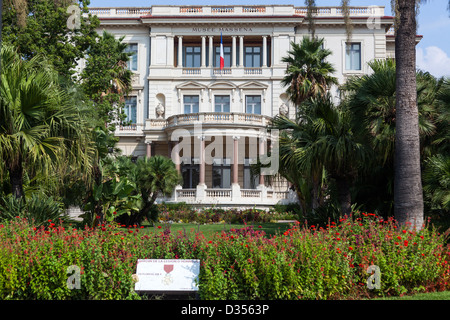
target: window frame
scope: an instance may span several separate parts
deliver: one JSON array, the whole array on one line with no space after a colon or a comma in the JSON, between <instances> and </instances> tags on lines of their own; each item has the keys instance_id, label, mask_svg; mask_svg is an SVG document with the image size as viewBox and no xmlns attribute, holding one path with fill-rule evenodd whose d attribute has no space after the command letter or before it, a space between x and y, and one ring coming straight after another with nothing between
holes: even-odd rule
<instances>
[{"instance_id":1,"label":"window frame","mask_svg":"<svg viewBox=\"0 0 450 320\"><path fill-rule=\"evenodd\" d=\"M129 124L133 125L137 124L137 96L128 96L126 97L125 98L125 103L123 107L123 112L126 116L126 118L123 122ZM131 99L135 102L133 104L126 102L130 99ZM134 108L134 122L133 119L132 111ZM130 118L131 116L131 120Z\"/></svg>"},{"instance_id":2,"label":"window frame","mask_svg":"<svg viewBox=\"0 0 450 320\"><path fill-rule=\"evenodd\" d=\"M181 174L183 178L183 189L191 189L196 188L200 180L200 166L197 162L196 164L194 158L192 158L190 163L185 163L187 164L182 163L181 166ZM189 175L188 179L185 179L185 174Z\"/></svg>"},{"instance_id":3,"label":"window frame","mask_svg":"<svg viewBox=\"0 0 450 320\"><path fill-rule=\"evenodd\" d=\"M183 67L188 68L200 68L201 66L202 46L189 45L187 46L183 46ZM188 49L192 49L192 52L188 52ZM198 52L194 50L198 49ZM192 65L188 65L188 61L190 64ZM198 62L198 66L197 64L196 62Z\"/></svg>"},{"instance_id":4,"label":"window frame","mask_svg":"<svg viewBox=\"0 0 450 320\"><path fill-rule=\"evenodd\" d=\"M244 58L243 60L245 69L246 68L261 68L262 66L262 50L263 50L262 46L244 46ZM259 60L259 65L255 65L255 57L257 56ZM248 65L247 62L247 57L251 57L251 65ZM259 50L259 52L254 52L254 51L257 47ZM247 49L251 49L253 51L251 52L247 52Z\"/></svg>"},{"instance_id":5,"label":"window frame","mask_svg":"<svg viewBox=\"0 0 450 320\"><path fill-rule=\"evenodd\" d=\"M231 67L232 53L232 47L230 46L223 46L224 52L224 68L229 68ZM220 66L220 45L216 46L214 46L214 68L219 68Z\"/></svg>"},{"instance_id":6,"label":"window frame","mask_svg":"<svg viewBox=\"0 0 450 320\"><path fill-rule=\"evenodd\" d=\"M262 102L263 100L261 94L246 94L245 97L245 104L244 106L245 110L244 110L246 114L255 114L262 115ZM248 111L249 102L248 99L251 98L257 98L255 97L259 97L259 113L251 112ZM254 103L252 107L252 108L254 112Z\"/></svg>"},{"instance_id":7,"label":"window frame","mask_svg":"<svg viewBox=\"0 0 450 320\"><path fill-rule=\"evenodd\" d=\"M344 75L347 74L363 74L365 71L365 66L364 64L365 58L364 46L365 48L364 41L361 39L352 39L351 43L346 41L347 40L342 40L342 48L343 52L342 61L342 71ZM360 69L347 69L347 44L359 44L360 46L359 62Z\"/></svg>"},{"instance_id":8,"label":"window frame","mask_svg":"<svg viewBox=\"0 0 450 320\"><path fill-rule=\"evenodd\" d=\"M231 188L232 178L231 162L229 158L216 158L213 160L212 171L212 188L222 188L227 189ZM215 184L215 178L214 176L216 169L218 173L219 171L220 185ZM228 179L228 183L226 186L224 183L225 171L227 171L226 175L227 175Z\"/></svg>"},{"instance_id":9,"label":"window frame","mask_svg":"<svg viewBox=\"0 0 450 320\"><path fill-rule=\"evenodd\" d=\"M223 113L229 113L231 110L231 98L229 94L217 94L219 95L214 95L214 112ZM216 99L220 97L221 98L227 97L228 99L228 111L223 111L223 106L224 108L225 103L218 103ZM217 105L221 105L221 111L217 111Z\"/></svg>"},{"instance_id":10,"label":"window frame","mask_svg":"<svg viewBox=\"0 0 450 320\"><path fill-rule=\"evenodd\" d=\"M259 175L256 175L252 176L251 171L251 166L252 164L257 162L258 161L254 158L245 158L244 160L243 175L243 189L256 189L259 184Z\"/></svg>"},{"instance_id":11,"label":"window frame","mask_svg":"<svg viewBox=\"0 0 450 320\"><path fill-rule=\"evenodd\" d=\"M139 61L138 57L139 49L139 43L130 42L130 43L126 44L128 45L124 52L128 53L132 52L134 54L130 56L129 55L129 59L127 62L127 67L130 71L134 72L138 71L139 67ZM136 46L136 49L134 50L133 51L132 46Z\"/></svg>"},{"instance_id":12,"label":"window frame","mask_svg":"<svg viewBox=\"0 0 450 320\"><path fill-rule=\"evenodd\" d=\"M200 107L200 95L196 94L184 94L183 97L183 110L184 114L188 114L199 113ZM193 104L196 102L186 102L186 98L193 98L196 97L198 101L197 102L196 107L197 105L197 111L194 111L193 109L195 105ZM189 105L190 105L190 112L186 112L186 106Z\"/></svg>"}]
</instances>

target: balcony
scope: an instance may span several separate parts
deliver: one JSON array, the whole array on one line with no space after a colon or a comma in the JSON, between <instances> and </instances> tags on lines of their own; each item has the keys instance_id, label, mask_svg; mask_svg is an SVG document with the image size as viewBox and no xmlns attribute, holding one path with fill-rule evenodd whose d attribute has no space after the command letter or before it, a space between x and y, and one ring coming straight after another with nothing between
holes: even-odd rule
<instances>
[{"instance_id":1,"label":"balcony","mask_svg":"<svg viewBox=\"0 0 450 320\"><path fill-rule=\"evenodd\" d=\"M232 189L221 189L217 188L211 189L205 189L204 192L198 192L196 188L188 189L176 189L171 197L161 197L156 200L160 203L163 202L169 203L176 202L184 202L193 205L205 206L206 205L213 205L216 207L254 207L263 208L279 204L298 203L296 194L292 190L288 191L275 191L270 188L264 187L259 189L241 189L237 192Z\"/></svg>"},{"instance_id":2,"label":"balcony","mask_svg":"<svg viewBox=\"0 0 450 320\"><path fill-rule=\"evenodd\" d=\"M172 127L181 126L190 126L199 122L203 125L222 125L245 126L250 126L265 127L271 122L271 118L267 116L257 114L237 113L204 112L200 113L182 114L172 116L167 119L146 119L145 130L164 130Z\"/></svg>"},{"instance_id":3,"label":"balcony","mask_svg":"<svg viewBox=\"0 0 450 320\"><path fill-rule=\"evenodd\" d=\"M274 71L272 67L255 67L251 68L245 67L230 67L222 69L214 67L203 67L195 68L179 67L167 68L167 66L158 67L160 66L151 65L149 69L149 76L159 78L174 78L178 79L185 78L191 79L204 78L210 79L213 78L224 77L236 79L247 78L269 78L274 75Z\"/></svg>"},{"instance_id":4,"label":"balcony","mask_svg":"<svg viewBox=\"0 0 450 320\"><path fill-rule=\"evenodd\" d=\"M178 6L157 5L150 7L122 7L89 8L89 13L102 18L132 17L155 16L209 16L213 17L228 16L291 16L298 15L305 16L307 12L307 7L295 7L292 5L261 5L249 6L243 5L205 6ZM371 16L384 16L384 6L355 6L349 8L349 13L351 17ZM336 6L330 7L318 7L315 16L320 17L343 17L342 7Z\"/></svg>"}]
</instances>

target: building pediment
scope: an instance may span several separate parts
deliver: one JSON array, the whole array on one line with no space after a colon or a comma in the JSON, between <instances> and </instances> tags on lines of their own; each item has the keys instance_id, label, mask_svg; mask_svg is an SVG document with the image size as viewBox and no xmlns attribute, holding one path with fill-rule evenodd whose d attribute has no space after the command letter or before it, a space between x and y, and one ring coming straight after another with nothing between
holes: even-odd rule
<instances>
[{"instance_id":1,"label":"building pediment","mask_svg":"<svg viewBox=\"0 0 450 320\"><path fill-rule=\"evenodd\" d=\"M207 86L204 85L194 81L189 81L184 83L183 83L175 87L178 89L189 90L196 90L207 89Z\"/></svg>"},{"instance_id":2,"label":"building pediment","mask_svg":"<svg viewBox=\"0 0 450 320\"><path fill-rule=\"evenodd\" d=\"M210 89L223 89L225 90L236 89L237 87L234 83L227 81L217 81L219 82L214 82L207 87Z\"/></svg>"},{"instance_id":3,"label":"building pediment","mask_svg":"<svg viewBox=\"0 0 450 320\"><path fill-rule=\"evenodd\" d=\"M238 86L239 89L258 89L262 90L263 89L267 89L268 87L268 85L255 81L250 81L245 83L244 83Z\"/></svg>"}]
</instances>

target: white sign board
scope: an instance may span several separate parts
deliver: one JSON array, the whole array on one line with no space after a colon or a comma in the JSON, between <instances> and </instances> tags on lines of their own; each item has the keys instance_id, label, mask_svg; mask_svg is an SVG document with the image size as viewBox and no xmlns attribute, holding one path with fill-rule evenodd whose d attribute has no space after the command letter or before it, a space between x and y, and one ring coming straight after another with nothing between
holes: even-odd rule
<instances>
[{"instance_id":1,"label":"white sign board","mask_svg":"<svg viewBox=\"0 0 450 320\"><path fill-rule=\"evenodd\" d=\"M198 278L200 270L200 260L185 260L175 259L171 260L167 259L139 259L137 263L137 267L136 271L137 281L135 284L135 291L160 292L192 292L198 290Z\"/></svg>"}]
</instances>

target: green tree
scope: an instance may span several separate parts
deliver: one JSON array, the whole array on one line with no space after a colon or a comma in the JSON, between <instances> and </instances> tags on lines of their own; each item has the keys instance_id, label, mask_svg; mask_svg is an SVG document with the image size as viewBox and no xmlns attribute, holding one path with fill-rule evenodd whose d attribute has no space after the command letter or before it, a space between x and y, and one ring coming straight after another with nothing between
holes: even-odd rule
<instances>
[{"instance_id":1,"label":"green tree","mask_svg":"<svg viewBox=\"0 0 450 320\"><path fill-rule=\"evenodd\" d=\"M95 105L94 109L96 113L93 118L96 119L96 125L103 128L105 124L112 125L116 122L120 122L124 119L120 112L120 108L123 104L124 98L129 92L131 88L131 77L132 73L127 67L127 63L130 54L125 52L128 45L122 42L123 38L115 39L114 35L104 31L102 35L95 44L92 45L87 52L86 66L81 73L81 78L84 79L81 85L85 93ZM111 130L114 131L115 127L111 125Z\"/></svg>"},{"instance_id":2,"label":"green tree","mask_svg":"<svg viewBox=\"0 0 450 320\"><path fill-rule=\"evenodd\" d=\"M181 181L181 176L176 169L175 165L171 159L157 154L156 156L150 157L139 158L136 163L136 167L133 173L135 182L142 198L143 203L138 213L130 217L129 224L141 224L143 219L153 220L156 218L151 216L151 212L155 209L154 206L157 197L161 195L166 196L170 196L175 188Z\"/></svg>"},{"instance_id":3,"label":"green tree","mask_svg":"<svg viewBox=\"0 0 450 320\"><path fill-rule=\"evenodd\" d=\"M367 176L360 176L358 198L365 206L366 210L374 211L378 210L382 214L392 213L393 206L394 172L394 144L396 128L396 66L394 60L378 60L368 63L374 72L367 75L350 78L341 88L346 100L346 104L353 116L353 126L372 147L375 152L371 160L371 169ZM426 157L433 153L433 146L442 121L436 108L437 97L438 91L442 84L442 80L433 78L429 73L417 71L416 74L418 110L419 114L418 119L421 146L420 153L422 157Z\"/></svg>"},{"instance_id":4,"label":"green tree","mask_svg":"<svg viewBox=\"0 0 450 320\"><path fill-rule=\"evenodd\" d=\"M420 229L423 224L424 213L423 204L423 194L421 176L420 141L419 130L416 83L416 53L415 49L417 24L416 25L417 9L422 0L391 0L392 10L395 14L395 46L396 72L396 122L395 147L394 200L394 213L397 220L402 224L408 224L413 227ZM342 0L342 6L347 28L347 39L351 38L351 22L348 16L348 10L349 0ZM315 1L306 1L308 12L315 10ZM310 24L310 29L314 27L314 18L313 14L308 14L308 20Z\"/></svg>"},{"instance_id":5,"label":"green tree","mask_svg":"<svg viewBox=\"0 0 450 320\"><path fill-rule=\"evenodd\" d=\"M335 182L337 189L337 199L340 205L342 213L350 214L352 201L351 196L351 185L365 165L370 157L371 149L361 140L359 135L352 129L351 113L343 107L333 105L330 94L316 96L304 102L298 111L298 120L294 121L284 117L276 117L273 121L273 126L278 129L289 131L290 139L280 140L280 155L281 161L295 168L312 181L321 181L323 177L323 170L325 169L330 178ZM313 183L314 198L318 197L320 184Z\"/></svg>"},{"instance_id":6,"label":"green tree","mask_svg":"<svg viewBox=\"0 0 450 320\"><path fill-rule=\"evenodd\" d=\"M2 60L0 91L0 155L1 161L0 168L2 172L8 171L12 193L18 198L23 197L23 178L25 169L31 172L47 175L56 174L69 166L83 172L91 170L91 162L95 152L83 120L77 108L72 102L68 93L59 86L58 77L52 66L40 54L30 59L25 59L21 56L10 46L3 45L1 51L1 62Z\"/></svg>"},{"instance_id":7,"label":"green tree","mask_svg":"<svg viewBox=\"0 0 450 320\"><path fill-rule=\"evenodd\" d=\"M287 63L286 74L281 83L283 87L287 87L286 91L291 100L298 106L304 101L319 94L325 94L332 84L337 84L337 79L331 75L336 71L330 63L326 61L327 57L333 53L329 50L323 48L323 39L304 37L301 43L297 44L293 42L291 44L292 49L288 51L288 55L282 58L283 62Z\"/></svg>"},{"instance_id":8,"label":"green tree","mask_svg":"<svg viewBox=\"0 0 450 320\"><path fill-rule=\"evenodd\" d=\"M62 77L71 78L75 75L79 58L84 58L87 49L93 45L98 37L96 29L99 25L99 18L89 15L80 19L81 24L79 29L72 30L68 28L67 21L70 15L67 11L68 6L74 3L70 0L36 0L32 1L18 0L6 0L3 7L3 41L12 44L26 60L38 54L43 54L55 68ZM89 0L79 0L82 15L88 13Z\"/></svg>"}]
</instances>

